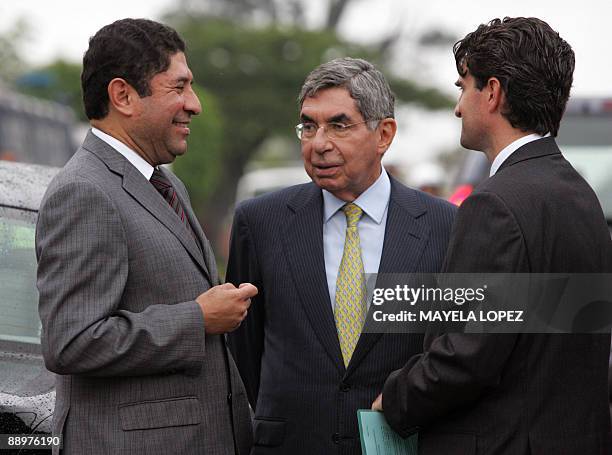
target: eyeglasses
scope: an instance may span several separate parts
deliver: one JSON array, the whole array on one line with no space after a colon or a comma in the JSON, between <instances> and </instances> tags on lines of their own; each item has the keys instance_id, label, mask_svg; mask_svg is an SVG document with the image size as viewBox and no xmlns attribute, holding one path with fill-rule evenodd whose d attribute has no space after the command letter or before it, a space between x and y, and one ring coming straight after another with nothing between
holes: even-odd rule
<instances>
[{"instance_id":1,"label":"eyeglasses","mask_svg":"<svg viewBox=\"0 0 612 455\"><path fill-rule=\"evenodd\" d=\"M342 139L348 136L351 129L355 126L368 122L372 120L376 121L379 119L371 119L346 125L341 123L331 122L324 125L320 126L313 122L299 123L295 128L296 134L299 139L303 141L309 140L315 137L319 129L323 128L324 132L329 139Z\"/></svg>"}]
</instances>

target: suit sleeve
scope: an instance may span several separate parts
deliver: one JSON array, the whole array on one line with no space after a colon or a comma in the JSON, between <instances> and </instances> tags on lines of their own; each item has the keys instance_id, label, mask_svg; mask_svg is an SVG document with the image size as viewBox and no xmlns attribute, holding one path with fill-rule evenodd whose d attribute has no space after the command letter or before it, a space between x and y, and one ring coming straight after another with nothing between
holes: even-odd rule
<instances>
[{"instance_id":1,"label":"suit sleeve","mask_svg":"<svg viewBox=\"0 0 612 455\"><path fill-rule=\"evenodd\" d=\"M238 328L228 336L228 343L244 383L251 406L255 408L257 401L260 379L261 361L264 343L265 299L265 290L262 285L257 257L254 244L245 213L240 207L236 210L232 229L226 281L238 286L244 282L250 282L258 288L258 295L253 298L247 316Z\"/></svg>"},{"instance_id":2,"label":"suit sleeve","mask_svg":"<svg viewBox=\"0 0 612 455\"><path fill-rule=\"evenodd\" d=\"M411 359L405 367L392 373L386 381L383 390L383 406L385 417L394 430L404 437L463 406L469 406L490 388L498 384L505 364L515 345L517 334L482 334L446 333L438 336L428 334L424 353ZM521 231L513 215L498 196L490 193L477 193L464 201L458 212L443 270L448 273L508 273L524 271L526 260L524 241Z\"/></svg>"},{"instance_id":3,"label":"suit sleeve","mask_svg":"<svg viewBox=\"0 0 612 455\"><path fill-rule=\"evenodd\" d=\"M38 266L39 311L42 323L42 349L47 368L55 373L95 376L124 376L145 375L183 370L197 374L204 359L204 324L202 312L195 301L150 305L144 311L136 313L119 308L129 271L128 247L120 216L104 191L87 182L73 182L54 189L47 195L40 210L36 234Z\"/></svg>"}]
</instances>

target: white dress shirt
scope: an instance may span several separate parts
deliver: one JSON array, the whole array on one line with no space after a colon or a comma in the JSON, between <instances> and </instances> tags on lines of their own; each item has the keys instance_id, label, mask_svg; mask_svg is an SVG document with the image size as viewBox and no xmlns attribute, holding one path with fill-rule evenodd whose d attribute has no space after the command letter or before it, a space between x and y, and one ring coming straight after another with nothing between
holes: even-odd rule
<instances>
[{"instance_id":1,"label":"white dress shirt","mask_svg":"<svg viewBox=\"0 0 612 455\"><path fill-rule=\"evenodd\" d=\"M498 171L500 166L507 160L507 158L519 148L528 143L550 136L550 133L547 133L544 137L534 133L522 137L514 141L507 146L497 155L492 164L490 170L490 177L494 175Z\"/></svg>"},{"instance_id":2,"label":"white dress shirt","mask_svg":"<svg viewBox=\"0 0 612 455\"><path fill-rule=\"evenodd\" d=\"M96 128L92 127L91 129L92 133L105 142L122 155L148 180L150 179L154 171L154 167L138 154L122 142L111 136Z\"/></svg>"},{"instance_id":3,"label":"white dress shirt","mask_svg":"<svg viewBox=\"0 0 612 455\"><path fill-rule=\"evenodd\" d=\"M383 167L381 174L377 180L353 202L361 208L364 213L358 224L358 229L365 273L378 273L382 253L391 188L390 180ZM339 199L326 190L322 190L324 204L323 235L324 257L329 294L333 310L335 303L336 281L343 253L346 230L346 217L340 209L347 203Z\"/></svg>"}]
</instances>

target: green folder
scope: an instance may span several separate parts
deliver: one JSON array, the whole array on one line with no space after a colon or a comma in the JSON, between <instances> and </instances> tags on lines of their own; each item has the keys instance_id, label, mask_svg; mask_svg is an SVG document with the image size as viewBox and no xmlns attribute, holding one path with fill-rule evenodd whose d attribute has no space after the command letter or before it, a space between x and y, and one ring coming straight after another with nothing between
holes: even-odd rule
<instances>
[{"instance_id":1,"label":"green folder","mask_svg":"<svg viewBox=\"0 0 612 455\"><path fill-rule=\"evenodd\" d=\"M418 434L415 434L405 439L401 438L387 423L382 412L367 410L357 410L358 417L360 436L362 451L362 455L418 455Z\"/></svg>"}]
</instances>

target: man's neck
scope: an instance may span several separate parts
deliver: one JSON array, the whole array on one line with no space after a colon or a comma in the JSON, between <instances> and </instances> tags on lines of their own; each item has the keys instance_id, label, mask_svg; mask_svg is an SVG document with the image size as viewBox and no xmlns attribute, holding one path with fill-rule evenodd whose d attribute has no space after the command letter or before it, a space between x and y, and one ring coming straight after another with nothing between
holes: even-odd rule
<instances>
[{"instance_id":1,"label":"man's neck","mask_svg":"<svg viewBox=\"0 0 612 455\"><path fill-rule=\"evenodd\" d=\"M157 166L157 163L152 163L151 161L131 137L129 133L117 122L113 121L110 115L101 120L91 120L90 123L92 127L94 127L121 142L133 151L139 155L146 161L153 166Z\"/></svg>"},{"instance_id":2,"label":"man's neck","mask_svg":"<svg viewBox=\"0 0 612 455\"><path fill-rule=\"evenodd\" d=\"M491 136L491 145L488 150L483 151L491 164L503 149L515 141L533 133L531 132L527 132L514 128L510 128Z\"/></svg>"}]
</instances>

